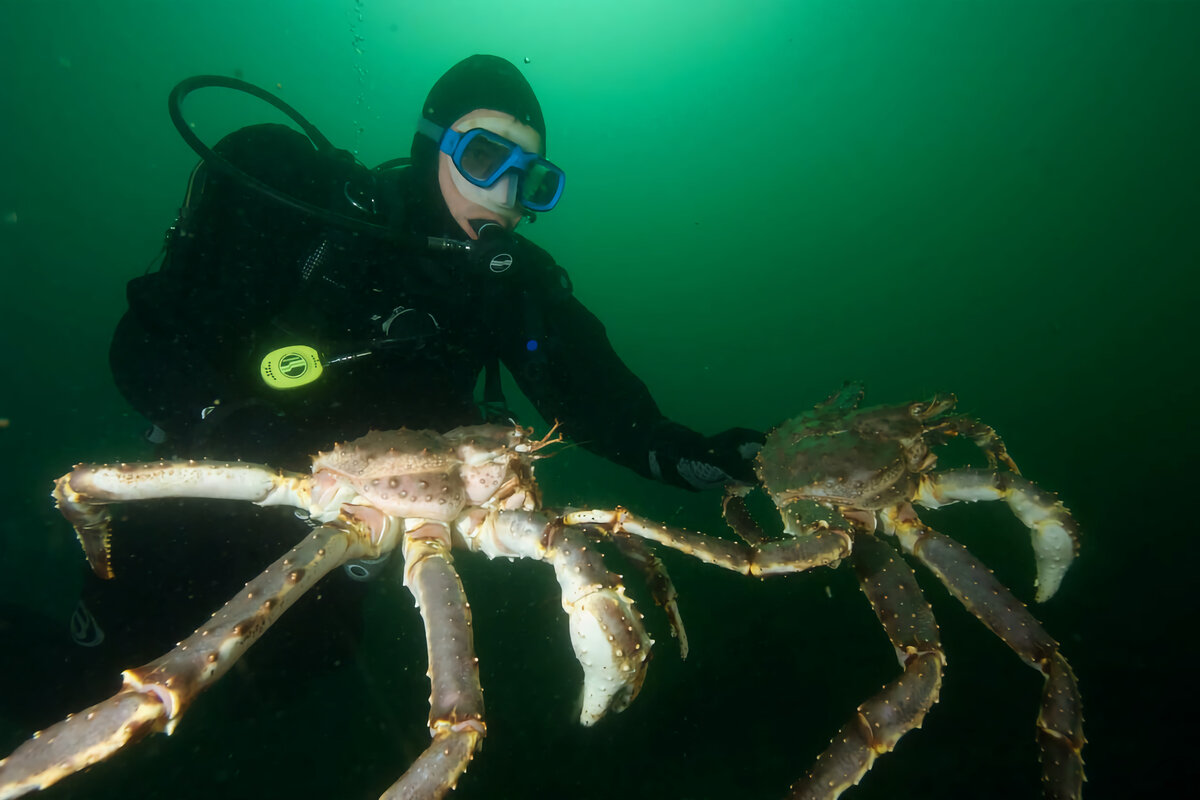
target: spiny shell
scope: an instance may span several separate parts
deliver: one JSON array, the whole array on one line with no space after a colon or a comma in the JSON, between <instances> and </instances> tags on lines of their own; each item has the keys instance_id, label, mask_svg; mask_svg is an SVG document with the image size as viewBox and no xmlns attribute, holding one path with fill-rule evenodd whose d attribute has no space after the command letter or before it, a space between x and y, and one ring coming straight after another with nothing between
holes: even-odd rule
<instances>
[{"instance_id":1,"label":"spiny shell","mask_svg":"<svg viewBox=\"0 0 1200 800\"><path fill-rule=\"evenodd\" d=\"M332 450L319 453L314 459L314 470L326 469L366 481L379 477L423 473L445 473L456 469L460 463L450 445L443 436L433 431L401 429L385 431L372 431L357 439L336 445Z\"/></svg>"}]
</instances>

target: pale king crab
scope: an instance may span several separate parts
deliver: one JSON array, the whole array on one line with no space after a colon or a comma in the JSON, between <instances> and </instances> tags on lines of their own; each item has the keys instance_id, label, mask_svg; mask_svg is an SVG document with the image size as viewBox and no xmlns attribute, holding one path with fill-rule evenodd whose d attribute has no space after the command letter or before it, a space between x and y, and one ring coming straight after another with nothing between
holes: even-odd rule
<instances>
[{"instance_id":1,"label":"pale king crab","mask_svg":"<svg viewBox=\"0 0 1200 800\"><path fill-rule=\"evenodd\" d=\"M202 497L291 506L308 515L315 527L304 540L252 581L201 628L160 659L123 673L124 686L116 695L39 733L0 763L0 799L50 786L155 730L170 733L193 698L223 674L298 596L339 565L401 549L405 584L415 597L425 625L431 690L429 725L433 741L383 798L437 798L453 788L486 733L467 599L450 555L454 546L496 557L531 558L551 563L560 585L574 651L584 671L581 723L590 724L632 702L642 684L652 643L618 577L607 571L593 543L597 533L610 538L644 570L686 650L671 585L656 558L637 544L647 539L729 569L758 576L801 571L849 558L902 663L903 674L862 706L805 778L793 787L791 797L835 798L864 775L936 703L944 658L934 620L911 571L874 532L878 526L934 572L960 600L1047 678L1037 725L1048 797L1079 797L1082 780L1081 704L1074 676L1055 643L1017 600L968 551L920 523L911 504L933 507L964 500L1004 499L1034 534L1041 600L1053 594L1075 552L1075 524L1062 504L1018 476L999 438L985 425L948 413L955 400L946 394L926 403L856 410L862 392L847 391L771 432L757 460L758 476L783 515L786 537L769 542L750 524L738 497L728 498L725 511L746 544L652 523L622 509L561 512L541 508L532 463L554 439L535 440L522 427L477 426L440 433L407 430L374 432L315 456L312 475L282 472L255 465L196 461L78 467L56 483L54 497L76 530L94 571L109 578L109 503L171 497ZM935 472L929 446L961 432L985 450L994 469ZM994 471L998 460L1014 472Z\"/></svg>"}]
</instances>

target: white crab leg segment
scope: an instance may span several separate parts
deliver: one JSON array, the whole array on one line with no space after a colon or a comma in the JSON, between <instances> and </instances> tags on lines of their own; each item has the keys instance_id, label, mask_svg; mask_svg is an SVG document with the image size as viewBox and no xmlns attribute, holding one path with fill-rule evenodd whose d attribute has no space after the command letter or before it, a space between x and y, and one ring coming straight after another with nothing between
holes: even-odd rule
<instances>
[{"instance_id":1,"label":"white crab leg segment","mask_svg":"<svg viewBox=\"0 0 1200 800\"><path fill-rule=\"evenodd\" d=\"M1010 473L999 473L983 470L960 469L922 475L914 503L925 507L936 508L958 502L1004 500L1016 517L1030 529L1037 566L1037 602L1047 601L1055 594L1078 549L1078 527L1070 513L1057 497L1023 478Z\"/></svg>"},{"instance_id":2,"label":"white crab leg segment","mask_svg":"<svg viewBox=\"0 0 1200 800\"><path fill-rule=\"evenodd\" d=\"M450 553L449 534L440 523L419 524L404 542L405 584L416 600L426 629L428 672L431 684L429 727L434 740L398 781L388 789L382 798L440 798L453 788L485 736L484 709L477 660L474 650L469 606Z\"/></svg>"},{"instance_id":3,"label":"white crab leg segment","mask_svg":"<svg viewBox=\"0 0 1200 800\"><path fill-rule=\"evenodd\" d=\"M617 712L624 710L636 697L643 683L652 642L642 626L640 614L635 610L618 577L606 569L598 551L590 547L586 536L570 528L561 528L554 537L548 554L561 589L563 609L568 613L570 635L576 658L583 667L584 677L580 722L585 725L595 724L610 708Z\"/></svg>"},{"instance_id":4,"label":"white crab leg segment","mask_svg":"<svg viewBox=\"0 0 1200 800\"><path fill-rule=\"evenodd\" d=\"M52 494L57 506L74 528L94 572L101 578L113 578L109 549L111 513L104 507L109 504L127 501L169 498L206 498L250 501L260 505L287 505L308 509L311 495L311 477L305 474L283 472L252 464L199 461L164 461L151 463L108 465L80 465L56 481Z\"/></svg>"},{"instance_id":5,"label":"white crab leg segment","mask_svg":"<svg viewBox=\"0 0 1200 800\"><path fill-rule=\"evenodd\" d=\"M561 590L562 605L568 616L572 647L584 673L580 721L583 725L593 725L609 710L622 711L636 698L644 680L652 641L647 634L631 599L627 596L618 576L607 570L599 553L582 533L564 526L548 512L496 511L477 525L472 536L465 538L469 548L493 557L522 557L548 562L553 566Z\"/></svg>"},{"instance_id":6,"label":"white crab leg segment","mask_svg":"<svg viewBox=\"0 0 1200 800\"><path fill-rule=\"evenodd\" d=\"M123 673L124 686L116 695L35 735L0 763L0 798L9 798L47 786L102 759L151 732L164 729L169 734L190 702L227 670L303 592L346 559L356 557L361 548L352 544L356 534L326 525L313 531L300 543L253 580L196 632L159 659Z\"/></svg>"},{"instance_id":7,"label":"white crab leg segment","mask_svg":"<svg viewBox=\"0 0 1200 800\"><path fill-rule=\"evenodd\" d=\"M894 531L904 550L912 554L933 572L959 601L1024 660L1042 673L1045 679L1037 722L1037 737L1040 749L1046 797L1080 798L1084 776L1081 752L1084 745L1082 702L1076 679L1058 644L1016 597L994 577L991 571L961 544L925 526L909 506L883 512L885 526Z\"/></svg>"}]
</instances>

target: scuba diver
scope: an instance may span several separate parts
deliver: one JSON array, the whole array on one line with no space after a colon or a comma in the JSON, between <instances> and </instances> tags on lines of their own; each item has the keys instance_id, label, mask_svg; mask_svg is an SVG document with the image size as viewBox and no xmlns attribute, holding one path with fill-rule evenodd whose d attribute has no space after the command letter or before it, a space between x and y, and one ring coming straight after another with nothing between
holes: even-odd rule
<instances>
[{"instance_id":1,"label":"scuba diver","mask_svg":"<svg viewBox=\"0 0 1200 800\"><path fill-rule=\"evenodd\" d=\"M409 166L369 171L348 154L282 125L255 125L226 136L192 176L179 220L171 230L162 269L130 281L129 306L112 339L111 363L117 386L133 407L165 433L168 452L178 456L245 459L304 470L315 451L372 429L429 428L441 431L483 420L474 394L480 373L486 375L485 407L502 408L497 363L503 363L544 419L559 421L567 438L644 476L695 490L753 478L746 445L761 442L762 433L739 428L708 438L664 418L644 384L617 358L600 322L573 296L568 275L549 254L513 231L523 218L552 210L564 193L565 173L545 158L546 126L534 91L516 67L500 57L475 55L457 64L436 82L424 103ZM278 374L288 364L311 368L297 386Z\"/></svg>"},{"instance_id":2,"label":"scuba diver","mask_svg":"<svg viewBox=\"0 0 1200 800\"><path fill-rule=\"evenodd\" d=\"M128 308L113 336L110 364L120 393L150 422L162 456L244 460L306 471L313 453L377 428L428 428L440 431L507 415L500 386L500 363L545 420L558 420L565 438L647 478L695 490L754 480L751 461L764 434L739 427L708 437L664 417L645 385L616 355L599 320L574 297L567 274L548 253L514 231L522 220L551 211L564 195L565 172L546 158L546 123L532 88L514 64L496 56L474 55L453 66L430 89L412 142L411 159L367 169L271 94L252 92L290 114L305 132L280 124L257 124L229 134L209 151L179 117L180 100L191 89L214 85L253 90L231 79L198 78L177 87L170 105L177 127L203 158L191 176L179 218L168 232L162 267L128 283ZM124 505L115 528L113 554L118 581L102 582L89 575L80 611L89 615L75 650L93 659L86 672L111 682L119 669L157 656L224 603L247 580L303 535L303 521L268 510L198 500ZM355 604L364 584L336 574L306 596L246 658L272 678L261 687L279 686L278 664L302 648L306 671L336 666L356 641L362 615ZM347 570L351 578L369 577L376 565L359 563ZM79 705L73 696L62 700L67 711ZM483 403L474 396L483 375ZM63 710L42 707L49 720Z\"/></svg>"}]
</instances>

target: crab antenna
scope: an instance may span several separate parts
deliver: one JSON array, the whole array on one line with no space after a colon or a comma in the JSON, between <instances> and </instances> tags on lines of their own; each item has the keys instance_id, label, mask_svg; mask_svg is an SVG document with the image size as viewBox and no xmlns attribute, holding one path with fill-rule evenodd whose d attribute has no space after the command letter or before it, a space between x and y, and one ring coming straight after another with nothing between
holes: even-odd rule
<instances>
[{"instance_id":1,"label":"crab antenna","mask_svg":"<svg viewBox=\"0 0 1200 800\"><path fill-rule=\"evenodd\" d=\"M552 426L543 437L530 445L530 453L537 452L537 451L552 444L560 443L564 442L561 432L556 436L553 435L559 428L561 424L557 419Z\"/></svg>"}]
</instances>

